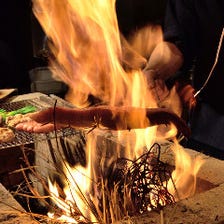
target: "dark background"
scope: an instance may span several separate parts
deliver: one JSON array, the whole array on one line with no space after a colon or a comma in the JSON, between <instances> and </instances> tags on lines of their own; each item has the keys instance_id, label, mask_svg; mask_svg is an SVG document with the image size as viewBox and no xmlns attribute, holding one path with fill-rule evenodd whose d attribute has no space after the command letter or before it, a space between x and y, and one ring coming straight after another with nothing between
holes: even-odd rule
<instances>
[{"instance_id":1,"label":"dark background","mask_svg":"<svg viewBox=\"0 0 224 224\"><path fill-rule=\"evenodd\" d=\"M120 29L125 36L131 35L131 33L136 31L138 29L150 23L163 25L163 20L165 12L166 2L166 0L117 0L116 3L117 16Z\"/></svg>"},{"instance_id":2,"label":"dark background","mask_svg":"<svg viewBox=\"0 0 224 224\"><path fill-rule=\"evenodd\" d=\"M0 88L19 88L19 93L29 92L29 80L28 71L32 65L32 45L30 17L31 13L31 2L27 0L10 0L6 1L1 1L0 12L0 77Z\"/></svg>"},{"instance_id":3,"label":"dark background","mask_svg":"<svg viewBox=\"0 0 224 224\"><path fill-rule=\"evenodd\" d=\"M18 88L18 93L20 94L30 92L30 87L29 70L35 67L43 65L43 61L36 57L36 46L41 45L37 42L43 37L38 37L38 35L43 35L39 31L38 23L32 14L32 0L6 0L1 2L0 13L0 64L1 68L0 73L0 88ZM133 31L150 22L157 23L161 23L164 14L165 4L165 0L117 0L116 6L119 24L120 29L125 36L130 34Z\"/></svg>"}]
</instances>

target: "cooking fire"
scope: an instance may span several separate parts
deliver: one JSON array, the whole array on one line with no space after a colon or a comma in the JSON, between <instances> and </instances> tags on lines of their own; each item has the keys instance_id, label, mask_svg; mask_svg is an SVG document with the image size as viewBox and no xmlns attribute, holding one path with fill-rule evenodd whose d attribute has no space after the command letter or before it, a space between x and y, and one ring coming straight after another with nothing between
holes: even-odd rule
<instances>
[{"instance_id":1,"label":"cooking fire","mask_svg":"<svg viewBox=\"0 0 224 224\"><path fill-rule=\"evenodd\" d=\"M30 114L29 120L17 125L17 128L27 132L56 132L56 129L68 127L74 129L77 135L58 137L46 140L50 153L51 161L47 171L44 166L34 168L26 161L31 168L32 174L43 187L45 195L28 183L30 190L48 210L48 220L57 222L74 223L114 223L133 215L154 211L160 211L166 206L193 195L196 187L196 176L204 161L199 157L192 159L182 148L179 144L180 139L190 136L188 125L181 117L182 110L181 105L174 86L164 101L159 100L153 83L148 83L141 66L146 62L141 60L138 67L135 56L124 47L123 38L119 31L115 7L115 0L33 0L33 10L48 38L51 55L49 68L52 69L55 78L67 84L69 89L65 99L71 103L73 107L63 107L56 102L54 106ZM175 161L172 165L165 162L160 158L163 148L160 143L165 141L169 143L170 149L174 154ZM155 40L158 41L162 39L161 30L157 27ZM88 101L91 95L98 104L92 104ZM45 147L38 147L42 142L36 144L36 153ZM105 143L109 138L113 138L113 143ZM49 176L42 176L41 173L46 171ZM42 160L47 159L44 155L39 155ZM104 137L99 142L99 136Z\"/></svg>"},{"instance_id":2,"label":"cooking fire","mask_svg":"<svg viewBox=\"0 0 224 224\"><path fill-rule=\"evenodd\" d=\"M70 170L66 172L67 184L66 190L70 190L70 197L65 199L59 193L63 189L59 189L57 185L50 185L51 195L52 199L59 207L61 211L57 210L56 216L61 215L61 219L63 220L62 214L67 215L70 222L79 222L88 223L92 221L103 223L112 223L121 220L125 217L131 215L141 214L145 212L155 210L159 211L165 206L174 203L176 199L174 197L170 192L174 189L176 191L171 174L173 167L161 161L160 160L160 145L156 143L149 150L145 149L146 152L134 161L124 158L119 158L111 163L108 167L100 168L96 171L98 174L96 181L91 180L90 185L89 192L83 192L81 180L87 183L84 179L89 177L85 176L85 169L79 166L72 171ZM85 209L79 207L80 200L81 200ZM167 189L173 184L173 189ZM97 200L94 199L96 195Z\"/></svg>"}]
</instances>

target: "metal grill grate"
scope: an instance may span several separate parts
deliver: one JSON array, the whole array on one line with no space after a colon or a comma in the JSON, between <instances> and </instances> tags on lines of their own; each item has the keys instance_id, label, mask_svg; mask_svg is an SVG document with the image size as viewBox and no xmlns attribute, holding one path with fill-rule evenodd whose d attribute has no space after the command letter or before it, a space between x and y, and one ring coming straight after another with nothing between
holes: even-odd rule
<instances>
[{"instance_id":1,"label":"metal grill grate","mask_svg":"<svg viewBox=\"0 0 224 224\"><path fill-rule=\"evenodd\" d=\"M36 141L42 141L47 140L58 137L64 137L74 135L78 134L76 133L78 132L74 129L69 127L70 128L65 128L54 132L37 134L14 130L15 135L15 139L13 141L5 143L0 143L0 149L13 147L20 146L33 143ZM47 96L40 96L42 97L27 100L23 100L14 102L0 104L0 108L9 111L15 110L30 105L36 106L37 110L47 109L45 108L51 107L55 104L55 100L57 100L57 105L64 106L70 106L71 108L71 105L67 103L67 102L60 98L52 98L46 95Z\"/></svg>"}]
</instances>

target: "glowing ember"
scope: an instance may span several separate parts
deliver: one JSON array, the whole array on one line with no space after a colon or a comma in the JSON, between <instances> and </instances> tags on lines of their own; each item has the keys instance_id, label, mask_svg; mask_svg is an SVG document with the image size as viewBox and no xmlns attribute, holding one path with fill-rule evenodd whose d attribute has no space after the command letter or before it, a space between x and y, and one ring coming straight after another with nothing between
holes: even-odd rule
<instances>
[{"instance_id":1,"label":"glowing ember","mask_svg":"<svg viewBox=\"0 0 224 224\"><path fill-rule=\"evenodd\" d=\"M51 64L52 71L58 79L62 80L70 87L66 99L81 108L89 106L88 97L93 96L101 102L110 106L132 106L142 108L156 108L157 104L141 70L125 71L122 66L122 50L115 8L115 0L34 0L34 12L50 41L49 45L52 53ZM172 196L166 189L167 184L165 180L160 179L160 171L155 169L162 166L160 160L155 160L154 155L150 150L153 143L159 138L174 138L177 132L173 125L165 127L160 125L160 137L156 126L141 130L121 131L115 134L117 143L125 143L125 151L118 144L116 149L111 153L109 147L98 156L97 152L97 137L100 132L97 128L87 135L87 167L77 167L71 168L68 164L64 164L64 190L65 198L60 197L57 187L49 181L52 199L63 212L61 219L76 223L95 221L107 223L116 221L129 214L135 205L138 211L144 211L164 206L174 201ZM132 165L127 168L117 185L109 178L107 169L122 157L126 159L125 166L132 161ZM130 117L133 121L140 120L144 125L146 119L144 109L141 114L137 113ZM182 173L182 168L179 168L186 155L176 166ZM185 175L184 179L189 180L189 172ZM194 171L190 176L197 175ZM163 38L156 37L156 41ZM144 178L139 177L144 173ZM145 145L148 149L145 153ZM146 192L140 191L146 188Z\"/></svg>"}]
</instances>

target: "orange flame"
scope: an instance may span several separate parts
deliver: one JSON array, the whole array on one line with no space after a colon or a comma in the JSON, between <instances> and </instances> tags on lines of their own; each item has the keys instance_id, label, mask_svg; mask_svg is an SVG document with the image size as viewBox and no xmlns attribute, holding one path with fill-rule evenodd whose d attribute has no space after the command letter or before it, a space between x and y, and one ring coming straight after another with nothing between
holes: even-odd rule
<instances>
[{"instance_id":1,"label":"orange flame","mask_svg":"<svg viewBox=\"0 0 224 224\"><path fill-rule=\"evenodd\" d=\"M87 220L91 220L92 222L97 221L89 206L88 201L88 197L91 197L90 191L92 182L90 178L91 174L91 161L93 157L87 154L87 158L89 158L88 164L90 164L87 168L80 165L78 165L72 168L65 161L64 168L64 176L67 178L64 182L64 187L63 191L66 196L65 198L60 197L56 184L52 184L50 180L48 181L49 185L49 189L51 193L51 198L58 206L58 207L64 211L64 215L59 218L62 221L69 221L69 223L78 223L77 220L84 221L83 218L84 216ZM79 214L83 214L79 218L72 214L77 214L77 211L79 211ZM91 153L91 147L87 152ZM87 150L89 146L90 148L90 144L87 144ZM49 214L52 216L55 214Z\"/></svg>"},{"instance_id":2,"label":"orange flame","mask_svg":"<svg viewBox=\"0 0 224 224\"><path fill-rule=\"evenodd\" d=\"M78 107L84 107L88 106L88 96L92 95L100 99L105 103L111 106L118 105L141 107L158 107L148 86L144 75L140 69L138 70L127 72L122 68L122 49L116 14L115 7L115 0L33 0L34 6L34 12L49 39L49 46L53 55L51 62L51 67L55 77L65 82L69 87L69 91L66 98ZM79 205L79 209L87 216L88 210L85 205L82 194L77 192L77 186L81 187L83 195L89 194L90 184L88 178L94 179L94 167L96 167L97 160L95 151L97 146L96 137L98 134L98 130L94 130L88 137L87 143L89 155L88 156L89 160L88 167L84 170L80 167L75 169L71 169L66 164L66 174L74 187L69 186L69 189L64 189L67 195L67 201L79 198L75 203ZM143 152L144 145L150 147L156 138L157 127L151 127L144 130L133 130L129 132L125 131L117 133L117 142L125 142L125 157L132 159L140 156ZM181 175L184 170L178 166L188 157L185 153L184 158L179 159L180 150L176 150L177 154L178 164L176 164L177 169ZM164 138L176 135L175 129L172 128L165 131L160 138ZM60 204L62 202L57 200L58 194L53 185L49 183L54 201ZM156 29L155 35L152 35L155 42L161 41L161 29ZM71 211L69 206L62 203L61 208L65 208L65 213L68 217ZM144 124L145 114L133 114L133 120L138 116L142 117L142 121ZM114 158L119 157L120 153L120 148L114 151ZM191 178L199 168L199 165L194 172L186 175ZM179 179L184 185L181 189L185 190L186 183L183 183L183 179ZM193 165L189 162L187 169L191 170ZM75 196L70 193L73 188ZM147 43L151 46L156 45L152 43ZM91 220L95 220L94 215ZM105 163L105 161L100 161L101 163Z\"/></svg>"},{"instance_id":3,"label":"orange flame","mask_svg":"<svg viewBox=\"0 0 224 224\"><path fill-rule=\"evenodd\" d=\"M98 0L79 1L75 0L71 1L42 1L34 0L34 12L41 24L51 43L50 47L57 61L51 60L51 66L57 69L52 72L59 78L69 85L72 96L71 101L77 106L86 106L87 98L90 93L111 105L120 104L126 102L130 104L132 95L130 86L136 78L135 74L128 74L124 72L120 62L122 52L121 49L120 39L115 9L115 0L110 0L106 1ZM143 98L145 97L141 94Z\"/></svg>"},{"instance_id":4,"label":"orange flame","mask_svg":"<svg viewBox=\"0 0 224 224\"><path fill-rule=\"evenodd\" d=\"M204 161L200 156L193 158L179 145L175 144L173 149L175 157L175 169L172 174L172 180L169 180L168 187L168 188L170 192L176 199L176 200L180 200L194 195L196 189L197 175L200 168L203 165Z\"/></svg>"}]
</instances>

